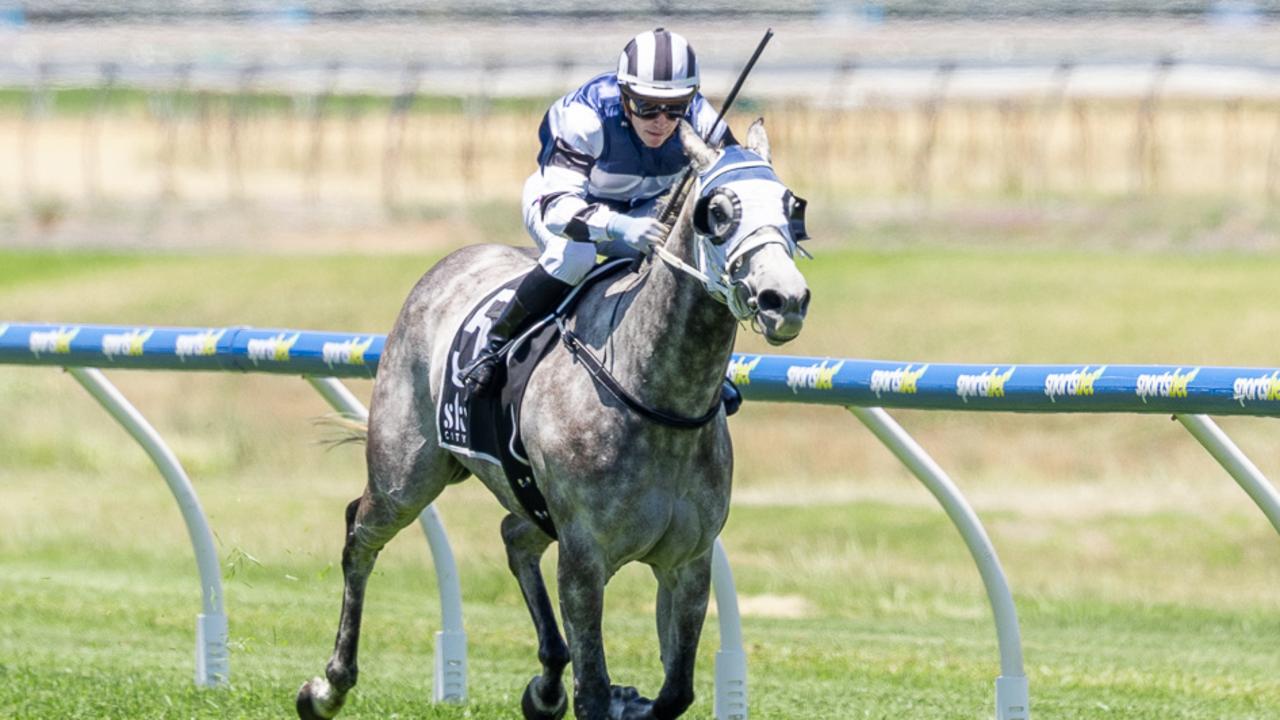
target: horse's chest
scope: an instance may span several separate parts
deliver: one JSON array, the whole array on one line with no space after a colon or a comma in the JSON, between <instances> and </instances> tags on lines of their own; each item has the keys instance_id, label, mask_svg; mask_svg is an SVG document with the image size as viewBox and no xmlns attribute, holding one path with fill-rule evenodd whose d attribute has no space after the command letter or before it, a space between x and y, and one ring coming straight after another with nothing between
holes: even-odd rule
<instances>
[{"instance_id":1,"label":"horse's chest","mask_svg":"<svg viewBox=\"0 0 1280 720\"><path fill-rule=\"evenodd\" d=\"M724 520L723 514L708 511L714 509L681 500L673 503L665 530L642 559L647 563L659 567L671 567L682 564L708 551L718 535Z\"/></svg>"},{"instance_id":2,"label":"horse's chest","mask_svg":"<svg viewBox=\"0 0 1280 720\"><path fill-rule=\"evenodd\" d=\"M717 468L702 467L695 463L679 463L679 467L661 467L665 464L660 459L647 477L648 487L634 487L632 496L637 522L632 559L640 559L654 566L676 566L701 555L710 549L727 519L730 490L728 476Z\"/></svg>"},{"instance_id":3,"label":"horse's chest","mask_svg":"<svg viewBox=\"0 0 1280 720\"><path fill-rule=\"evenodd\" d=\"M625 409L601 403L600 393L587 374L564 355L553 353L531 378L521 422L533 467L558 523L572 525L595 539L611 564L618 566L637 559L659 566L680 564L710 549L728 512L732 460L728 436L722 420L698 431L663 429Z\"/></svg>"}]
</instances>

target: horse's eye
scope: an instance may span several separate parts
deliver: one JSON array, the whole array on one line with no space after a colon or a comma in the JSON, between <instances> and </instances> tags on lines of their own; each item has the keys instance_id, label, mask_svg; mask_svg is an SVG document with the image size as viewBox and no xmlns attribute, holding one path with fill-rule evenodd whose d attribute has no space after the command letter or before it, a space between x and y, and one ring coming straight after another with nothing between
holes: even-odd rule
<instances>
[{"instance_id":1,"label":"horse's eye","mask_svg":"<svg viewBox=\"0 0 1280 720\"><path fill-rule=\"evenodd\" d=\"M737 229L742 215L741 202L735 193L727 188L719 188L708 198L707 217L707 232L719 242L723 242L732 236Z\"/></svg>"}]
</instances>

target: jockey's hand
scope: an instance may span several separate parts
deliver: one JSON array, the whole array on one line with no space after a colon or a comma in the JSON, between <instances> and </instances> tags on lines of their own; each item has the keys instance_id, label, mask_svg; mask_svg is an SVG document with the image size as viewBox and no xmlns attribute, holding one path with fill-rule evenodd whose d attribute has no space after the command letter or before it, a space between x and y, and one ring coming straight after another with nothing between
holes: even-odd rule
<instances>
[{"instance_id":1,"label":"jockey's hand","mask_svg":"<svg viewBox=\"0 0 1280 720\"><path fill-rule=\"evenodd\" d=\"M610 239L620 241L645 254L654 246L661 243L667 234L667 227L653 217L634 217L621 213L617 213L606 223L606 233Z\"/></svg>"}]
</instances>

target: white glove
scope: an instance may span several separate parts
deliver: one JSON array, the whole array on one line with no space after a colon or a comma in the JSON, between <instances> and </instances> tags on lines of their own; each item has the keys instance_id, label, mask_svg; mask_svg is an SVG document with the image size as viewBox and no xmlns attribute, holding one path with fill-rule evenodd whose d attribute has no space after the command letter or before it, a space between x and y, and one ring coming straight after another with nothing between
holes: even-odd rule
<instances>
[{"instance_id":1,"label":"white glove","mask_svg":"<svg viewBox=\"0 0 1280 720\"><path fill-rule=\"evenodd\" d=\"M610 240L620 241L633 248L643 253L647 253L653 246L662 242L667 232L667 227L653 217L634 217L621 213L617 213L606 222L606 233Z\"/></svg>"}]
</instances>

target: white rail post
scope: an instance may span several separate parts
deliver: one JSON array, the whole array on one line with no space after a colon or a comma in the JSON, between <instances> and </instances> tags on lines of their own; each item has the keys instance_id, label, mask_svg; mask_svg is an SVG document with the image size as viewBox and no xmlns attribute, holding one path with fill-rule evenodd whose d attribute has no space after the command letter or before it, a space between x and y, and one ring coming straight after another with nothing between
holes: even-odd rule
<instances>
[{"instance_id":1,"label":"white rail post","mask_svg":"<svg viewBox=\"0 0 1280 720\"><path fill-rule=\"evenodd\" d=\"M1028 683L1024 670L1020 634L1014 602L1006 579L993 546L977 516L949 477L912 437L881 408L851 407L847 408L865 425L916 475L941 504L949 517L960 532L980 572L994 615L999 647L1001 674L995 681L996 720L1028 720L1030 716Z\"/></svg>"},{"instance_id":2,"label":"white rail post","mask_svg":"<svg viewBox=\"0 0 1280 720\"><path fill-rule=\"evenodd\" d=\"M435 568L440 598L443 629L435 634L433 684L433 700L438 702L464 703L467 698L467 639L463 624L461 591L456 563L445 530L434 505L430 505L419 515L419 523L427 539ZM335 378L306 376L307 380L333 408L353 418L367 422L368 411L347 387Z\"/></svg>"},{"instance_id":3,"label":"white rail post","mask_svg":"<svg viewBox=\"0 0 1280 720\"><path fill-rule=\"evenodd\" d=\"M219 563L213 537L195 491L178 460L157 432L140 413L97 368L66 367L67 371L109 412L142 447L162 474L181 511L193 548L201 582L202 612L196 617L195 684L201 687L224 686L229 681L228 622L223 607L223 596Z\"/></svg>"},{"instance_id":4,"label":"white rail post","mask_svg":"<svg viewBox=\"0 0 1280 720\"><path fill-rule=\"evenodd\" d=\"M721 541L717 538L713 549L712 564L712 584L716 599L720 636L720 647L715 658L715 691L713 707L713 715L716 720L746 720L748 716L747 670L736 591L730 566Z\"/></svg>"},{"instance_id":5,"label":"white rail post","mask_svg":"<svg viewBox=\"0 0 1280 720\"><path fill-rule=\"evenodd\" d=\"M467 698L467 637L463 627L460 585L456 564L444 527L435 508L433 504L424 509L419 518L419 523L428 541L440 589L443 629L436 633L434 652L433 697L436 702L464 703Z\"/></svg>"},{"instance_id":6,"label":"white rail post","mask_svg":"<svg viewBox=\"0 0 1280 720\"><path fill-rule=\"evenodd\" d=\"M1280 533L1280 495L1261 472L1212 419L1204 414L1175 415L1186 428L1230 474L1259 507L1276 530Z\"/></svg>"}]
</instances>

